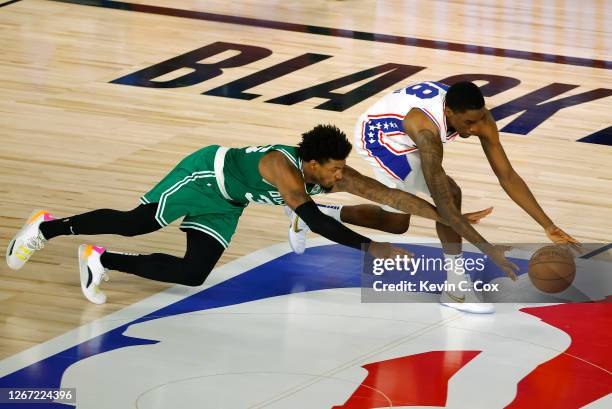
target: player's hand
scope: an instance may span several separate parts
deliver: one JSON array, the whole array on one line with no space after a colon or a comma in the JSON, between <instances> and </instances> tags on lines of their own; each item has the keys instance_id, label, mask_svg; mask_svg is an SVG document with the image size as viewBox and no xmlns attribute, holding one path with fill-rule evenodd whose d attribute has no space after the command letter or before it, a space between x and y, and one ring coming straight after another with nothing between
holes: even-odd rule
<instances>
[{"instance_id":1,"label":"player's hand","mask_svg":"<svg viewBox=\"0 0 612 409\"><path fill-rule=\"evenodd\" d=\"M372 257L382 259L392 259L396 258L396 256L412 258L414 254L402 248L397 247L385 242L378 242L372 241L368 249L368 252Z\"/></svg>"},{"instance_id":2,"label":"player's hand","mask_svg":"<svg viewBox=\"0 0 612 409\"><path fill-rule=\"evenodd\" d=\"M578 241L558 227L554 224L544 229L549 239L556 244L567 244L576 251L580 251L582 245Z\"/></svg>"},{"instance_id":3,"label":"player's hand","mask_svg":"<svg viewBox=\"0 0 612 409\"><path fill-rule=\"evenodd\" d=\"M503 271L507 274L509 278L516 282L517 278L517 274L520 270L518 266L514 263L509 260L505 257L505 253L510 250L512 250L510 246L501 245L497 245L492 247L491 251L488 254L491 260Z\"/></svg>"},{"instance_id":4,"label":"player's hand","mask_svg":"<svg viewBox=\"0 0 612 409\"><path fill-rule=\"evenodd\" d=\"M482 210L474 212L469 213L465 213L463 216L468 220L470 224L476 224L480 222L480 220L488 216L492 213L493 209L493 207L489 207L489 208Z\"/></svg>"}]
</instances>

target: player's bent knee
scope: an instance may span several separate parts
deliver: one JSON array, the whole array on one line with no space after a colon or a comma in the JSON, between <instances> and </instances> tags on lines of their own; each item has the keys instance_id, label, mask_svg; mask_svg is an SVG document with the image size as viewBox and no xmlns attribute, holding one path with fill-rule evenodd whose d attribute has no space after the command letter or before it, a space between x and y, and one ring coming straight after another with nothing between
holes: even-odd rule
<instances>
[{"instance_id":1,"label":"player's bent knee","mask_svg":"<svg viewBox=\"0 0 612 409\"><path fill-rule=\"evenodd\" d=\"M183 278L184 276L183 284L186 285L195 287L200 286L205 282L212 270L212 266L206 266L198 263L198 264L187 263L183 268Z\"/></svg>"},{"instance_id":2,"label":"player's bent knee","mask_svg":"<svg viewBox=\"0 0 612 409\"><path fill-rule=\"evenodd\" d=\"M203 285L203 284L206 280L209 274L209 272L204 273L200 272L196 274L189 274L183 284L188 286L197 287Z\"/></svg>"},{"instance_id":3,"label":"player's bent knee","mask_svg":"<svg viewBox=\"0 0 612 409\"><path fill-rule=\"evenodd\" d=\"M198 287L202 285L205 281L205 279L203 278L193 278L195 279L191 279L184 283L184 285L192 287Z\"/></svg>"}]
</instances>

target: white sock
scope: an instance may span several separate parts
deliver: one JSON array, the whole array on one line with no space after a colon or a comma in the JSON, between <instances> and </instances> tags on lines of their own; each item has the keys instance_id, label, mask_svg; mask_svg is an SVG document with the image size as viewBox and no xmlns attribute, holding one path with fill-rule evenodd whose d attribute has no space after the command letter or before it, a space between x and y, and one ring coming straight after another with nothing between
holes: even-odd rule
<instances>
[{"instance_id":1,"label":"white sock","mask_svg":"<svg viewBox=\"0 0 612 409\"><path fill-rule=\"evenodd\" d=\"M342 222L340 214L341 214L342 205L331 205L317 204L318 207L320 211L329 216L340 222Z\"/></svg>"},{"instance_id":2,"label":"white sock","mask_svg":"<svg viewBox=\"0 0 612 409\"><path fill-rule=\"evenodd\" d=\"M461 253L454 255L450 255L443 252L444 258L444 267L446 271L447 275L447 281L450 283L457 283L465 278L465 273L463 260L463 254Z\"/></svg>"}]
</instances>

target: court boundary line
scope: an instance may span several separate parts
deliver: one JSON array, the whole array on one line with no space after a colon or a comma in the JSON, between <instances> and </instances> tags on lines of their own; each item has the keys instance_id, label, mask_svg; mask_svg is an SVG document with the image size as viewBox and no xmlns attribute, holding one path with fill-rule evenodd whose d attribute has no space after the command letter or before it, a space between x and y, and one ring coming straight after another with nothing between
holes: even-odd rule
<instances>
[{"instance_id":1,"label":"court boundary line","mask_svg":"<svg viewBox=\"0 0 612 409\"><path fill-rule=\"evenodd\" d=\"M353 39L365 41L386 43L423 48L515 59L594 68L612 69L612 61L560 55L476 45L386 34L357 31L345 29L310 25L262 19L188 10L109 0L51 0L57 2L145 13L201 20L286 31L318 35Z\"/></svg>"}]
</instances>

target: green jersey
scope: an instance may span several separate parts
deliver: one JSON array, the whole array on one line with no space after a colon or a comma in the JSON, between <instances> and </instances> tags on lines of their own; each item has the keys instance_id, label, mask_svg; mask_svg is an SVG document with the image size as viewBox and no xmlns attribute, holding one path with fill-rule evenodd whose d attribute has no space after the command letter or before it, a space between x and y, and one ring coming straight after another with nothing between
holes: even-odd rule
<instances>
[{"instance_id":1,"label":"green jersey","mask_svg":"<svg viewBox=\"0 0 612 409\"><path fill-rule=\"evenodd\" d=\"M251 202L258 203L280 205L286 204L276 187L263 179L259 172L258 165L262 157L271 150L277 150L286 156L303 175L302 162L297 155L295 147L283 145L271 145L241 148L229 148L212 145L203 148L186 157L155 186L140 199L143 204L158 203L155 218L161 226L165 226L182 216L181 229L194 229L205 233L216 239L223 247L227 247L236 229L237 223L246 205ZM304 188L309 195L323 193L324 189L320 185L308 184Z\"/></svg>"},{"instance_id":2,"label":"green jersey","mask_svg":"<svg viewBox=\"0 0 612 409\"><path fill-rule=\"evenodd\" d=\"M303 175L302 160L297 156L296 147L284 145L266 145L240 148L226 148L225 155L218 155L215 161L215 168L222 195L227 200L244 204L253 203L279 205L285 205L284 200L276 187L261 176L258 166L262 157L269 152L275 150L281 152ZM305 184L305 189L308 194L313 195L326 192L324 188L317 184ZM219 179L219 168L222 164L222 175ZM220 156L223 157L223 163L218 163Z\"/></svg>"}]
</instances>

